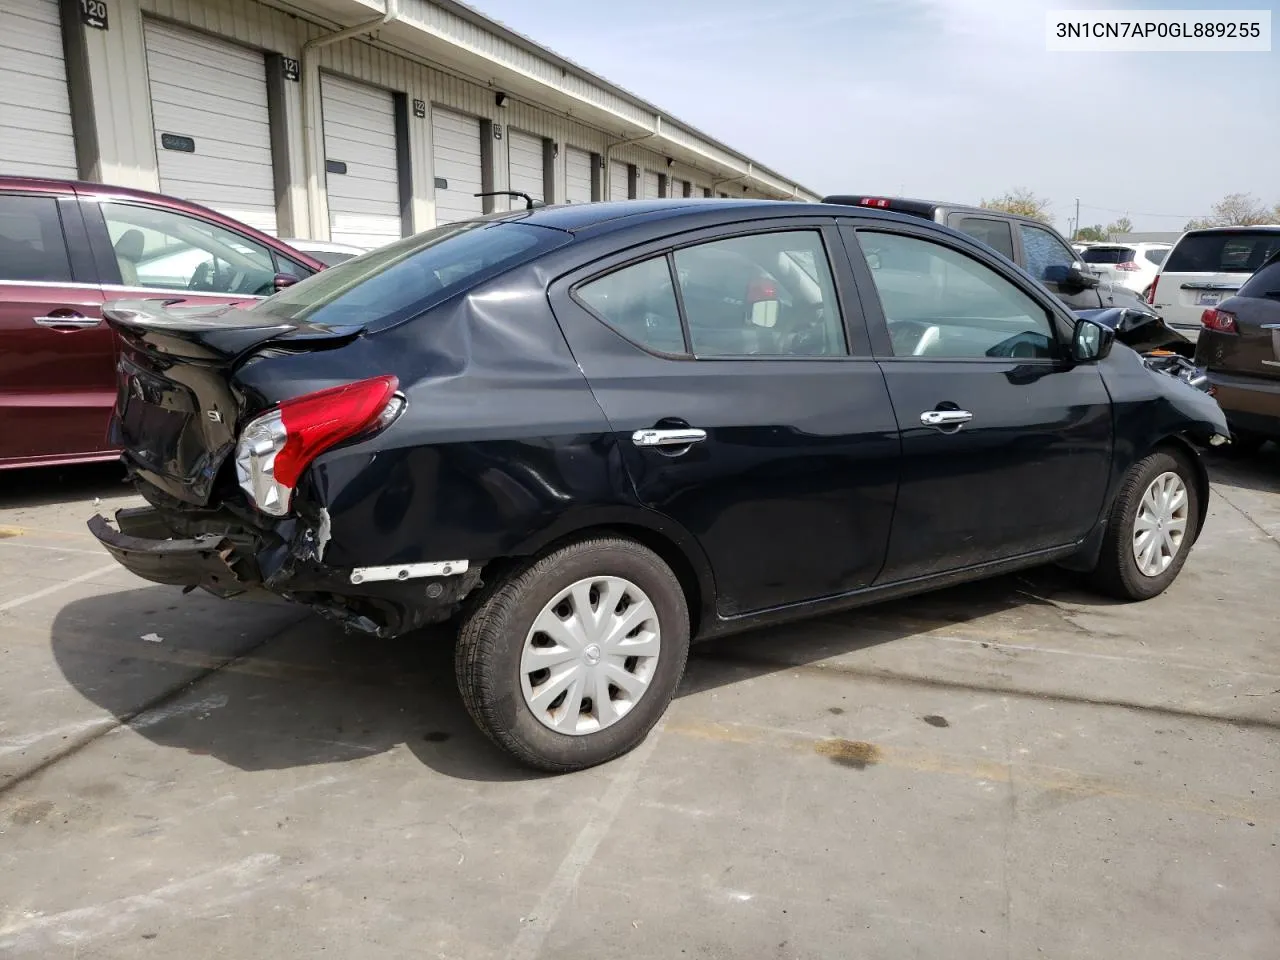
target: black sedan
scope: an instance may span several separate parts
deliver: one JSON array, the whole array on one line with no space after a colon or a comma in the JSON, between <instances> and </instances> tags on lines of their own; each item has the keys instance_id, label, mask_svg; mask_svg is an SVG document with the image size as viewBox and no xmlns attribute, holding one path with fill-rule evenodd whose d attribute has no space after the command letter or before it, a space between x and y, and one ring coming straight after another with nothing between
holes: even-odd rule
<instances>
[{"instance_id":1,"label":"black sedan","mask_svg":"<svg viewBox=\"0 0 1280 960\"><path fill-rule=\"evenodd\" d=\"M745 201L656 201L543 208L439 228L335 266L246 310L118 301L104 311L124 343L113 432L135 485L150 505L91 520L90 528L123 565L145 578L226 595L265 589L371 635L392 636L434 621L457 621L456 675L468 709L483 731L522 761L555 772L588 767L634 748L664 712L683 674L690 641L1053 562L1086 573L1103 592L1134 601L1160 594L1178 575L1203 525L1210 488L1198 448L1224 441L1228 428L1213 397L1149 367L1101 317L1077 318L1037 280L972 238L917 217L837 206Z\"/></svg>"}]
</instances>

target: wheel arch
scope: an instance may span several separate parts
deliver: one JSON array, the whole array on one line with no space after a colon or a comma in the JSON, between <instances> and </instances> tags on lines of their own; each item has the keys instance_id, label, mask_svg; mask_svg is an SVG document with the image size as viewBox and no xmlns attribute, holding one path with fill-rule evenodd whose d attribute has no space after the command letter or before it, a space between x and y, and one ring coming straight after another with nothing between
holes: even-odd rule
<instances>
[{"instance_id":1,"label":"wheel arch","mask_svg":"<svg viewBox=\"0 0 1280 960\"><path fill-rule=\"evenodd\" d=\"M689 611L691 637L696 638L703 627L716 617L714 575L704 551L693 536L679 524L660 514L639 508L590 508L558 518L556 522L520 543L509 556L486 563L486 570L499 570L508 565L521 565L571 543L602 536L614 536L632 540L651 550L671 568L685 593Z\"/></svg>"}]
</instances>

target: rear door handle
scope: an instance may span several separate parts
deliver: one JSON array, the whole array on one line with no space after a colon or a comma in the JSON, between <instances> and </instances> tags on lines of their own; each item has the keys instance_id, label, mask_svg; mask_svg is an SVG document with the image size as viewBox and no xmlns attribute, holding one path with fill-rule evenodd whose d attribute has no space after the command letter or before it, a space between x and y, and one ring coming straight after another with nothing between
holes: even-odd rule
<instances>
[{"instance_id":1,"label":"rear door handle","mask_svg":"<svg viewBox=\"0 0 1280 960\"><path fill-rule=\"evenodd\" d=\"M962 410L931 410L921 413L920 418L921 423L927 426L946 426L963 424L973 419L973 413Z\"/></svg>"},{"instance_id":2,"label":"rear door handle","mask_svg":"<svg viewBox=\"0 0 1280 960\"><path fill-rule=\"evenodd\" d=\"M664 429L651 428L635 431L632 436L633 443L639 447L687 446L691 444L705 440L707 435L705 430L694 428Z\"/></svg>"},{"instance_id":3,"label":"rear door handle","mask_svg":"<svg viewBox=\"0 0 1280 960\"><path fill-rule=\"evenodd\" d=\"M33 317L33 322L38 326L53 328L87 328L96 327L102 322L100 318L85 317L81 315L70 315L66 316L41 316Z\"/></svg>"}]
</instances>

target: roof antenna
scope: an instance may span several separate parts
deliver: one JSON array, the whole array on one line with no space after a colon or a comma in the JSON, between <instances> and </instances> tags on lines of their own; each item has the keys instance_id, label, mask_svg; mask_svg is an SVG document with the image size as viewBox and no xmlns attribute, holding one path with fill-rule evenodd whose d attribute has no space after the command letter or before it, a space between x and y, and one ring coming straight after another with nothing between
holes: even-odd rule
<instances>
[{"instance_id":1,"label":"roof antenna","mask_svg":"<svg viewBox=\"0 0 1280 960\"><path fill-rule=\"evenodd\" d=\"M527 193L517 191L501 190L499 191L491 191L472 194L476 197L503 196L513 197L523 199L526 204L526 210L532 211L538 203Z\"/></svg>"}]
</instances>

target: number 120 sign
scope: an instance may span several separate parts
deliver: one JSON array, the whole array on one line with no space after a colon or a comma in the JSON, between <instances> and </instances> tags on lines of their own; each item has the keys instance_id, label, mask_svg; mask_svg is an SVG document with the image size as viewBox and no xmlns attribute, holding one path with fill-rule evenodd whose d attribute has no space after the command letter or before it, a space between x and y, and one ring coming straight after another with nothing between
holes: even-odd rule
<instances>
[{"instance_id":1,"label":"number 120 sign","mask_svg":"<svg viewBox=\"0 0 1280 960\"><path fill-rule=\"evenodd\" d=\"M81 20L84 25L92 28L104 30L108 30L108 12L105 0L80 0Z\"/></svg>"}]
</instances>

